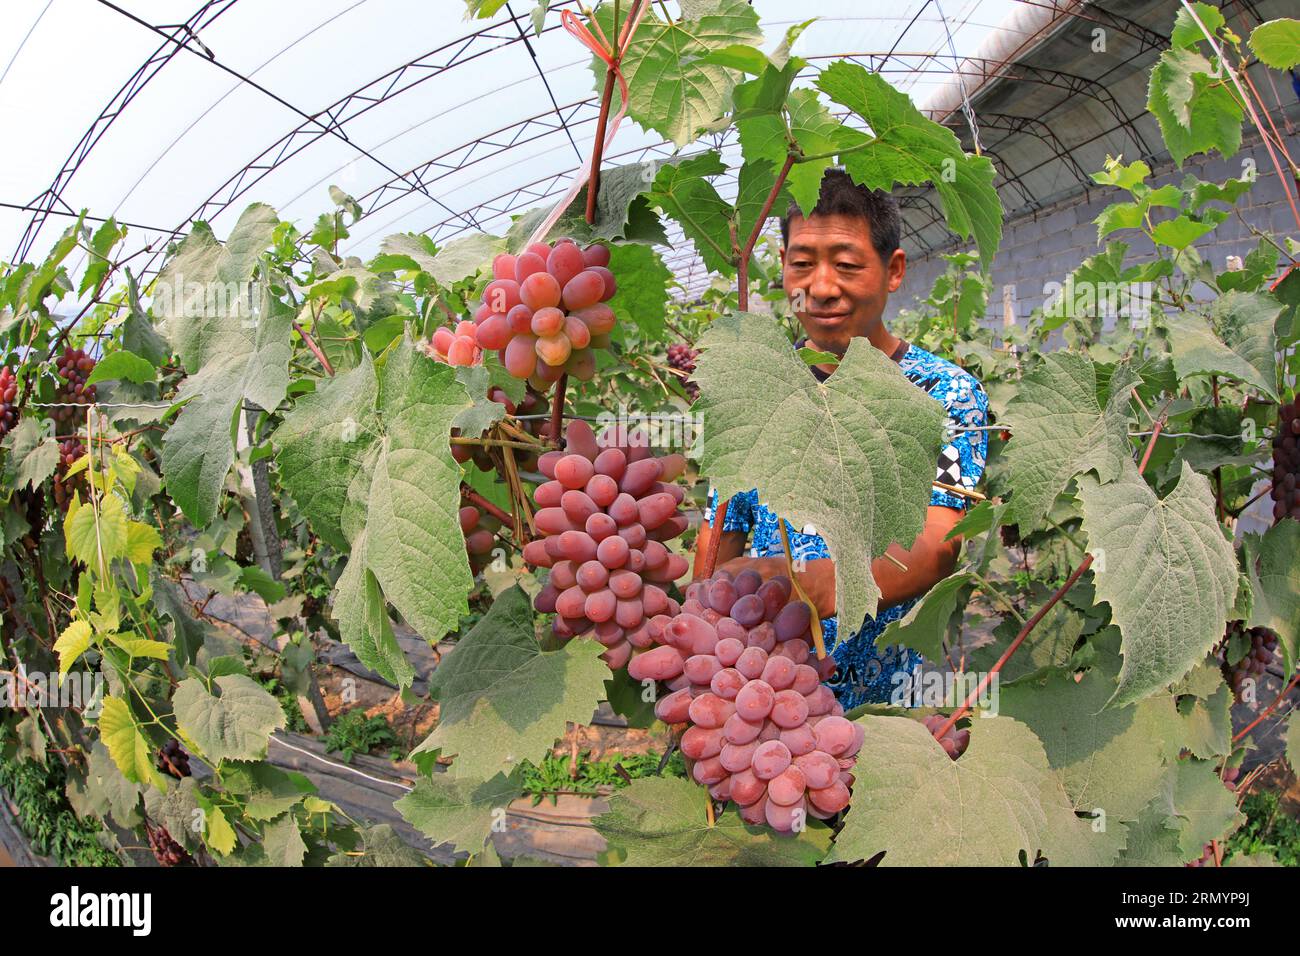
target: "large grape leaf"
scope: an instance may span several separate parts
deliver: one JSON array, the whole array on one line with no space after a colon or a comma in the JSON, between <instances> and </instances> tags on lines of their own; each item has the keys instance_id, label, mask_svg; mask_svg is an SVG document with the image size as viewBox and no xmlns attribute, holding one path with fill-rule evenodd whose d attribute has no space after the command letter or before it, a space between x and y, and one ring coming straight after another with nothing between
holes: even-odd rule
<instances>
[{"instance_id":1,"label":"large grape leaf","mask_svg":"<svg viewBox=\"0 0 1300 956\"><path fill-rule=\"evenodd\" d=\"M682 162L661 167L647 196L649 200L678 222L699 253L708 270L733 276L735 269L732 235L732 207L724 201L706 177L720 175L727 169L717 152L711 150Z\"/></svg>"},{"instance_id":2,"label":"large grape leaf","mask_svg":"<svg viewBox=\"0 0 1300 956\"><path fill-rule=\"evenodd\" d=\"M322 383L315 393L301 399L274 435L282 481L323 539L351 554L334 596L334 612L344 638L367 666L399 686L408 685L414 674L392 635L384 601L391 603L426 640L436 641L459 624L472 582L458 520L460 470L451 457L447 440L453 420L471 406L464 387L457 379L455 369L426 358L405 338L377 372L367 353L358 367Z\"/></svg>"},{"instance_id":3,"label":"large grape leaf","mask_svg":"<svg viewBox=\"0 0 1300 956\"><path fill-rule=\"evenodd\" d=\"M859 621L876 611L880 593L869 566L894 541L908 547L922 530L942 436L943 406L906 380L896 365L863 338L854 338L836 371L825 383L815 380L772 318L739 312L716 319L698 344L702 350L695 375L702 392L696 406L703 416L702 466L723 498L757 487L767 505L797 528L812 523L826 540L836 563L836 605L841 621Z\"/></svg>"},{"instance_id":4,"label":"large grape leaf","mask_svg":"<svg viewBox=\"0 0 1300 956\"><path fill-rule=\"evenodd\" d=\"M904 93L893 88L879 73L872 73L859 64L839 60L821 72L816 86L834 101L854 111L869 124L871 136L846 126L837 135L841 162L854 181L871 188L891 191L896 184L920 185L930 182L938 193L947 224L958 236L975 240L985 272L990 267L1002 237L1002 207L994 185L995 169L989 158L965 153L953 131L925 117Z\"/></svg>"},{"instance_id":5,"label":"large grape leaf","mask_svg":"<svg viewBox=\"0 0 1300 956\"><path fill-rule=\"evenodd\" d=\"M99 735L114 763L128 782L139 784L152 784L156 787L165 787L165 780L153 765L153 750L148 740L138 726L127 702L118 697L107 697L103 702L98 723Z\"/></svg>"},{"instance_id":6,"label":"large grape leaf","mask_svg":"<svg viewBox=\"0 0 1300 956\"><path fill-rule=\"evenodd\" d=\"M1274 400L1278 400L1276 381L1277 372L1275 323L1283 307L1269 295L1231 291L1216 300L1211 313L1213 326L1194 314L1169 317L1169 338L1173 362L1180 378L1201 375L1222 374L1254 386Z\"/></svg>"},{"instance_id":7,"label":"large grape leaf","mask_svg":"<svg viewBox=\"0 0 1300 956\"><path fill-rule=\"evenodd\" d=\"M1162 695L1122 707L1103 709L1115 687L1114 673L1092 667L1077 682L1072 672L1055 669L1040 680L1022 681L1000 688L1000 713L1026 724L1040 739L1050 765L1060 779L1075 809L1089 813L1102 811L1107 826L1136 820L1164 776L1167 744L1178 740L1179 720L1171 697Z\"/></svg>"},{"instance_id":8,"label":"large grape leaf","mask_svg":"<svg viewBox=\"0 0 1300 956\"><path fill-rule=\"evenodd\" d=\"M1098 373L1089 357L1065 351L1046 355L1041 365L1025 376L1015 397L1007 405L1007 423L1013 435L1004 452L1012 495L1005 522L1019 524L1022 534L1039 526L1059 494L1080 474L1094 469L1103 482L1116 478L1130 453L1126 432L1129 387L1138 380L1123 366L1112 374L1108 401L1104 408L1098 401Z\"/></svg>"},{"instance_id":9,"label":"large grape leaf","mask_svg":"<svg viewBox=\"0 0 1300 956\"><path fill-rule=\"evenodd\" d=\"M502 818L509 803L520 795L521 789L517 773L509 776L500 773L486 782L462 779L452 774L440 772L429 778L420 779L412 792L396 802L395 806L406 820L429 838L435 846L449 844L452 851L476 853L482 850L495 819Z\"/></svg>"},{"instance_id":10,"label":"large grape leaf","mask_svg":"<svg viewBox=\"0 0 1300 956\"><path fill-rule=\"evenodd\" d=\"M1136 701L1180 679L1199 663L1222 635L1237 593L1238 579L1234 550L1219 528L1209 481L1184 463L1177 486L1161 501L1129 460L1116 480L1104 485L1089 475L1080 479L1079 487L1089 551L1094 557L1094 578L1098 600L1108 602L1123 638L1123 665L1112 706Z\"/></svg>"},{"instance_id":11,"label":"large grape leaf","mask_svg":"<svg viewBox=\"0 0 1300 956\"><path fill-rule=\"evenodd\" d=\"M36 418L25 415L5 437L2 444L5 450L4 469L4 481L11 489L20 490L28 487L35 488L53 474L60 458L59 443L52 435L43 436Z\"/></svg>"},{"instance_id":12,"label":"large grape leaf","mask_svg":"<svg viewBox=\"0 0 1300 956\"><path fill-rule=\"evenodd\" d=\"M1241 143L1242 108L1223 79L1212 76L1213 68L1209 60L1192 48L1174 48L1164 51L1150 73L1147 106L1159 123L1166 146L1179 166L1190 156L1216 149L1226 157L1234 155Z\"/></svg>"},{"instance_id":13,"label":"large grape leaf","mask_svg":"<svg viewBox=\"0 0 1300 956\"><path fill-rule=\"evenodd\" d=\"M265 757L268 740L272 732L285 726L285 714L278 701L251 678L241 674L226 674L215 678L216 693L200 679L190 677L180 683L172 700L179 727L201 750L204 757L212 761L229 760L259 760Z\"/></svg>"},{"instance_id":14,"label":"large grape leaf","mask_svg":"<svg viewBox=\"0 0 1300 956\"><path fill-rule=\"evenodd\" d=\"M834 154L841 124L824 106L813 89L787 90L796 70L768 68L763 76L741 85L735 92L737 129L746 165L766 161L776 170L784 164L790 147L787 137L787 127L804 156ZM817 203L823 174L834 160L829 158L796 163L789 171L787 181L791 196L801 209L811 211ZM786 204L776 204L773 209L778 215L785 212ZM788 114L782 115L782 105Z\"/></svg>"},{"instance_id":15,"label":"large grape leaf","mask_svg":"<svg viewBox=\"0 0 1300 956\"><path fill-rule=\"evenodd\" d=\"M1250 627L1267 627L1277 634L1284 653L1285 673L1292 674L1300 657L1300 522L1288 517L1275 524L1262 535L1250 534L1244 537L1242 555L1253 594L1253 605L1249 619Z\"/></svg>"},{"instance_id":16,"label":"large grape leaf","mask_svg":"<svg viewBox=\"0 0 1300 956\"><path fill-rule=\"evenodd\" d=\"M1050 765L1041 743L1025 725L1003 716L975 720L968 749L958 761L952 761L920 722L905 717L863 716L856 721L867 733L855 766L854 798L827 862L868 859L884 849L883 866L1018 866L1020 850L1031 862L1040 850L1053 866L1110 865L1123 843L1121 826L1094 833L1090 821L1076 817L1071 800Z\"/></svg>"},{"instance_id":17,"label":"large grape leaf","mask_svg":"<svg viewBox=\"0 0 1300 956\"><path fill-rule=\"evenodd\" d=\"M234 433L238 411L245 400L267 409L275 409L284 397L289 381L292 311L271 293L265 279L249 287L258 258L270 243L279 218L269 206L255 203L243 212L225 244L219 244L205 223L197 224L161 272L154 289L154 311L188 374L175 399L185 407L163 437L162 471L173 499L193 525L204 528L215 514L225 478L234 460Z\"/></svg>"},{"instance_id":18,"label":"large grape leaf","mask_svg":"<svg viewBox=\"0 0 1300 956\"><path fill-rule=\"evenodd\" d=\"M701 59L705 54L736 44L758 44L763 40L757 13L746 0L691 0L681 5L681 19L672 22L661 19L652 7L643 17L620 64L629 88L628 115L647 129L655 130L682 147L693 141L699 132L727 112L739 73ZM594 17L606 36L612 40L619 33L614 20L614 5L607 3L599 6ZM603 88L607 67L602 59L592 58L592 70L599 88Z\"/></svg>"},{"instance_id":19,"label":"large grape leaf","mask_svg":"<svg viewBox=\"0 0 1300 956\"><path fill-rule=\"evenodd\" d=\"M625 243L612 246L610 268L618 278L617 291L608 304L615 312L620 324L637 326L649 341L659 341L664 337L666 305L669 296L668 285L674 276L656 251L650 247L639 243Z\"/></svg>"},{"instance_id":20,"label":"large grape leaf","mask_svg":"<svg viewBox=\"0 0 1300 956\"><path fill-rule=\"evenodd\" d=\"M1218 762L1187 759L1176 761L1170 769L1163 792L1169 796L1172 812L1172 821L1180 825L1179 849L1185 861L1199 857L1205 844L1216 839L1222 839L1244 822L1245 816L1238 811L1235 795L1223 785L1218 772Z\"/></svg>"},{"instance_id":21,"label":"large grape leaf","mask_svg":"<svg viewBox=\"0 0 1300 956\"><path fill-rule=\"evenodd\" d=\"M800 833L782 836L765 827L747 825L733 808L719 815L711 827L706 818L706 792L692 781L671 777L649 777L640 779L609 797L609 811L595 818L594 828L607 840L607 862L639 867L740 867L813 866L823 858L829 846L830 830L814 821Z\"/></svg>"},{"instance_id":22,"label":"large grape leaf","mask_svg":"<svg viewBox=\"0 0 1300 956\"><path fill-rule=\"evenodd\" d=\"M511 773L524 759L537 763L566 729L567 722L587 724L604 694L608 668L599 660L600 646L591 640L573 640L556 652L541 652L535 637L531 600L517 584L497 595L487 615L459 641L430 678L429 691L441 704L439 725L414 753L439 751L456 759L450 772L462 780L487 781L499 773Z\"/></svg>"}]
</instances>

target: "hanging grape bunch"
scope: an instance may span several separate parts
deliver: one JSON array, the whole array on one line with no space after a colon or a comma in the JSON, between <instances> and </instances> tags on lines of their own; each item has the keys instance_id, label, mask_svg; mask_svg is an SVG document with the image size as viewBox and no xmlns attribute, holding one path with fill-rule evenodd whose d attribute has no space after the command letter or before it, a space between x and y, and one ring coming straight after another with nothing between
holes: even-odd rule
<instances>
[{"instance_id":1,"label":"hanging grape bunch","mask_svg":"<svg viewBox=\"0 0 1300 956\"><path fill-rule=\"evenodd\" d=\"M1276 523L1289 516L1300 521L1300 399L1280 406L1278 426L1273 437L1272 446L1273 467L1271 497L1274 502L1273 515Z\"/></svg>"},{"instance_id":2,"label":"hanging grape bunch","mask_svg":"<svg viewBox=\"0 0 1300 956\"><path fill-rule=\"evenodd\" d=\"M971 733L967 729L957 730L955 725L938 739L938 743L952 760L956 760L964 753L968 746ZM932 735L949 719L944 714L935 714L923 718L922 723Z\"/></svg>"},{"instance_id":3,"label":"hanging grape bunch","mask_svg":"<svg viewBox=\"0 0 1300 956\"><path fill-rule=\"evenodd\" d=\"M607 347L616 319L613 311L606 303L616 292L616 280L608 268L610 249L598 244L582 249L571 239L559 239L553 244L533 243L520 255L500 254L493 261L493 279L484 290L483 303L475 316L478 346L499 351L502 363L513 377L527 380L543 394L566 373L586 382L595 375L594 349Z\"/></svg>"},{"instance_id":4,"label":"hanging grape bunch","mask_svg":"<svg viewBox=\"0 0 1300 956\"><path fill-rule=\"evenodd\" d=\"M56 394L55 402L64 405L84 405L94 403L96 395L96 386L86 384L87 379L96 366L95 360L80 349L72 349L69 345L56 361L57 374L62 380ZM85 421L85 411L72 407L55 407L52 418L59 424L72 426L73 430Z\"/></svg>"},{"instance_id":5,"label":"hanging grape bunch","mask_svg":"<svg viewBox=\"0 0 1300 956\"><path fill-rule=\"evenodd\" d=\"M193 864L193 858L182 846L175 841L164 827L146 819L145 826L150 848L160 866L167 867Z\"/></svg>"},{"instance_id":6,"label":"hanging grape bunch","mask_svg":"<svg viewBox=\"0 0 1300 956\"><path fill-rule=\"evenodd\" d=\"M460 526L466 542L466 548L472 573L477 576L490 562L496 539L496 532L501 528L501 522L493 516L485 513L473 505L466 505L460 508L459 515Z\"/></svg>"},{"instance_id":7,"label":"hanging grape bunch","mask_svg":"<svg viewBox=\"0 0 1300 956\"><path fill-rule=\"evenodd\" d=\"M72 435L59 441L59 457L53 483L53 488L56 504L61 510L66 511L72 496L74 486L84 482L85 471L80 472L71 479L67 477L68 470L86 454L85 446L79 437Z\"/></svg>"},{"instance_id":8,"label":"hanging grape bunch","mask_svg":"<svg viewBox=\"0 0 1300 956\"><path fill-rule=\"evenodd\" d=\"M13 428L17 421L17 410L15 406L17 391L17 382L13 372L8 366L0 367L0 440Z\"/></svg>"},{"instance_id":9,"label":"hanging grape bunch","mask_svg":"<svg viewBox=\"0 0 1300 956\"><path fill-rule=\"evenodd\" d=\"M690 584L679 615L652 617L648 630L658 648L633 658L627 670L633 679L666 681L669 694L656 701L655 715L667 723L690 722L680 744L683 755L693 761L691 776L719 801L734 800L744 821L754 824L766 823L782 833L798 829L805 813L826 820L848 806L853 778L851 771L865 731L843 717L843 708L823 681L835 672L833 658L816 659L811 650L811 608L800 599L792 599L790 579L780 575L765 582L751 569L734 576L720 569L713 578Z\"/></svg>"},{"instance_id":10,"label":"hanging grape bunch","mask_svg":"<svg viewBox=\"0 0 1300 956\"><path fill-rule=\"evenodd\" d=\"M1238 702L1242 700L1245 683L1248 679L1258 682L1274 659L1278 642L1277 634L1267 628L1257 627L1247 630L1241 620L1229 622L1222 646L1221 669L1225 680L1231 688ZM1239 644L1249 637L1249 647L1240 659L1231 664L1227 663L1234 643Z\"/></svg>"},{"instance_id":11,"label":"hanging grape bunch","mask_svg":"<svg viewBox=\"0 0 1300 956\"><path fill-rule=\"evenodd\" d=\"M681 455L653 456L643 433L610 429L599 443L588 423L575 419L568 424L566 450L549 452L541 456L538 467L549 480L536 489L536 528L542 536L524 546L524 558L530 565L550 568L549 580L534 601L538 612L557 614L551 629L562 641L590 632L606 650L601 656L613 671L625 666L635 650L653 647L646 622L652 616L677 613L677 603L668 597L665 587L686 573L689 565L684 557L669 552L664 543L684 533L689 521L679 508L685 491L673 481L685 470L685 460Z\"/></svg>"},{"instance_id":12,"label":"hanging grape bunch","mask_svg":"<svg viewBox=\"0 0 1300 956\"><path fill-rule=\"evenodd\" d=\"M191 776L191 772L187 753L175 739L170 739L159 749L157 764L159 770L175 778L180 779Z\"/></svg>"},{"instance_id":13,"label":"hanging grape bunch","mask_svg":"<svg viewBox=\"0 0 1300 956\"><path fill-rule=\"evenodd\" d=\"M686 373L693 373L695 369L695 363L699 353L688 345L679 343L668 347L667 358L669 365L673 368ZM682 380L684 389L693 402L698 396L700 387L692 380L688 378Z\"/></svg>"}]
</instances>

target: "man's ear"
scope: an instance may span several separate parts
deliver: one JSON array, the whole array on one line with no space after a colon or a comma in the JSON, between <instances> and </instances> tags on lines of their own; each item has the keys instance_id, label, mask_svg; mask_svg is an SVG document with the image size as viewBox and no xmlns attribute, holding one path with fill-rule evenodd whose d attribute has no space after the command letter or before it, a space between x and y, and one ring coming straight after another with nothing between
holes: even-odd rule
<instances>
[{"instance_id":1,"label":"man's ear","mask_svg":"<svg viewBox=\"0 0 1300 956\"><path fill-rule=\"evenodd\" d=\"M904 280L906 272L906 252L900 247L892 253L887 266L888 280L888 291L892 293L898 290Z\"/></svg>"}]
</instances>

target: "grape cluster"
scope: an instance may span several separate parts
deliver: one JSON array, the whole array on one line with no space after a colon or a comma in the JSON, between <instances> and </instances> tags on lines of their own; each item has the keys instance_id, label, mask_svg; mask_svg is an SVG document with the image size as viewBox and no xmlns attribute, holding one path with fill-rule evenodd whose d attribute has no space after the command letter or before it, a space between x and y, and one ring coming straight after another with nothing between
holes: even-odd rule
<instances>
[{"instance_id":1,"label":"grape cluster","mask_svg":"<svg viewBox=\"0 0 1300 956\"><path fill-rule=\"evenodd\" d=\"M489 514L485 514L475 505L467 505L460 508L459 515L460 526L465 538L471 571L478 575L489 562L495 543L495 533L501 528L501 521Z\"/></svg>"},{"instance_id":2,"label":"grape cluster","mask_svg":"<svg viewBox=\"0 0 1300 956\"><path fill-rule=\"evenodd\" d=\"M667 681L668 694L656 702L656 716L668 723L690 722L680 744L683 755L693 761L691 776L716 799L735 801L745 822L766 823L782 833L798 829L805 813L826 820L848 806L854 759L863 742L864 730L843 717L843 709L823 680L834 674L834 660L811 657L810 606L791 596L791 581L781 575L765 582L751 569L734 576L722 569L712 578L689 585L679 616L652 618L648 631L659 647L633 658L627 669L633 679Z\"/></svg>"},{"instance_id":3,"label":"grape cluster","mask_svg":"<svg viewBox=\"0 0 1300 956\"><path fill-rule=\"evenodd\" d=\"M679 611L665 588L688 571L687 559L668 550L664 543L684 532L689 520L678 510L685 491L672 482L685 470L685 459L680 455L653 457L642 432L613 428L604 433L599 443L587 422L575 419L568 424L566 451L550 451L539 458L539 468L549 480L535 490L535 526L544 536L525 545L523 557L528 564L550 568L549 580L534 601L538 612L557 614L551 630L563 640L590 632L607 649L601 656L613 671L625 666L635 650L654 646L646 619Z\"/></svg>"},{"instance_id":4,"label":"grape cluster","mask_svg":"<svg viewBox=\"0 0 1300 956\"><path fill-rule=\"evenodd\" d=\"M950 758L955 761L964 753L969 744L970 734L969 730L957 730L954 724L942 737L938 738L938 742ZM922 723L932 735L948 720L947 716L940 714L935 714L923 718Z\"/></svg>"},{"instance_id":5,"label":"grape cluster","mask_svg":"<svg viewBox=\"0 0 1300 956\"><path fill-rule=\"evenodd\" d=\"M191 776L188 755L181 745L174 739L170 739L158 750L157 761L157 766L159 770L175 778L180 779Z\"/></svg>"},{"instance_id":6,"label":"grape cluster","mask_svg":"<svg viewBox=\"0 0 1300 956\"><path fill-rule=\"evenodd\" d=\"M1235 792L1237 787L1237 781L1240 779L1241 771L1240 765L1233 767L1224 767L1220 773L1221 780L1225 786L1230 791Z\"/></svg>"},{"instance_id":7,"label":"grape cluster","mask_svg":"<svg viewBox=\"0 0 1300 956\"><path fill-rule=\"evenodd\" d=\"M493 261L493 281L486 286L481 305L475 315L478 347L499 351L501 360L512 377L529 380L540 393L566 373L586 382L595 375L594 348L607 347L616 318L607 303L618 287L609 266L610 249L599 244L581 248L571 239L559 239L553 245L534 243L519 255L500 254Z\"/></svg>"},{"instance_id":8,"label":"grape cluster","mask_svg":"<svg viewBox=\"0 0 1300 956\"><path fill-rule=\"evenodd\" d=\"M85 383L97 363L81 349L72 349L69 345L56 361L57 374L63 380L60 384L55 402L67 404L92 404L96 396L96 386ZM84 420L84 413L75 408L67 407L55 407L53 411L53 418L57 423L75 426Z\"/></svg>"},{"instance_id":9,"label":"grape cluster","mask_svg":"<svg viewBox=\"0 0 1300 956\"><path fill-rule=\"evenodd\" d=\"M146 820L145 825L149 846L160 866L167 867L193 864L193 858L181 845L176 842L162 825Z\"/></svg>"},{"instance_id":10,"label":"grape cluster","mask_svg":"<svg viewBox=\"0 0 1300 956\"><path fill-rule=\"evenodd\" d=\"M67 478L67 471L86 454L86 449L80 438L74 435L59 441L59 457L53 484L55 500L59 508L66 511L72 496L73 485L84 482L84 471L75 476L71 480Z\"/></svg>"},{"instance_id":11,"label":"grape cluster","mask_svg":"<svg viewBox=\"0 0 1300 956\"><path fill-rule=\"evenodd\" d=\"M1247 630L1241 620L1229 622L1222 646L1221 672L1239 702L1247 679L1259 680L1264 674L1268 665L1273 662L1278 642L1277 634L1267 628L1257 627ZM1240 660L1233 664L1228 663L1227 656L1233 639L1248 636L1250 640L1250 647Z\"/></svg>"},{"instance_id":12,"label":"grape cluster","mask_svg":"<svg viewBox=\"0 0 1300 956\"><path fill-rule=\"evenodd\" d=\"M482 350L477 344L476 335L477 327L473 321L465 320L460 322L453 328L438 328L433 334L430 345L431 349L430 354L436 360L454 366L468 366L481 364Z\"/></svg>"},{"instance_id":13,"label":"grape cluster","mask_svg":"<svg viewBox=\"0 0 1300 956\"><path fill-rule=\"evenodd\" d=\"M1300 521L1300 398L1280 406L1278 425L1272 441L1272 452L1273 466L1271 496L1274 503L1273 514L1275 522L1280 521L1289 516Z\"/></svg>"},{"instance_id":14,"label":"grape cluster","mask_svg":"<svg viewBox=\"0 0 1300 956\"><path fill-rule=\"evenodd\" d=\"M696 360L699 352L688 345L679 343L668 347L667 358L670 367L688 373L694 372ZM699 387L695 382L689 379L683 379L683 386L692 400L698 397Z\"/></svg>"},{"instance_id":15,"label":"grape cluster","mask_svg":"<svg viewBox=\"0 0 1300 956\"><path fill-rule=\"evenodd\" d=\"M8 366L0 367L0 440L13 428L17 421L17 410L15 406L17 391L17 382L13 372Z\"/></svg>"}]
</instances>

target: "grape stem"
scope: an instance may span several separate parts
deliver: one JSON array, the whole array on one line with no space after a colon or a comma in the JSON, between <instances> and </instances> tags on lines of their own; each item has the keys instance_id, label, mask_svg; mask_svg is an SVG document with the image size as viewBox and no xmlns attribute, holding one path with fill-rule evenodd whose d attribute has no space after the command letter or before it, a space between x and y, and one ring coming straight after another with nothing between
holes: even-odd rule
<instances>
[{"instance_id":1,"label":"grape stem","mask_svg":"<svg viewBox=\"0 0 1300 956\"><path fill-rule=\"evenodd\" d=\"M778 195L783 186L796 158L794 154L790 152L767 197L738 260L738 307L740 311L747 311L748 306L749 263L755 246Z\"/></svg>"},{"instance_id":2,"label":"grape stem","mask_svg":"<svg viewBox=\"0 0 1300 956\"><path fill-rule=\"evenodd\" d=\"M567 386L567 372L558 379L555 395L552 406L550 423L552 436L558 447L563 447L560 428L563 416L565 397Z\"/></svg>"},{"instance_id":3,"label":"grape stem","mask_svg":"<svg viewBox=\"0 0 1300 956\"><path fill-rule=\"evenodd\" d=\"M323 368L331 378L335 373L333 367L324 353L319 346L314 340L295 319L292 323L293 329L298 333L310 350L321 364Z\"/></svg>"},{"instance_id":4,"label":"grape stem","mask_svg":"<svg viewBox=\"0 0 1300 956\"><path fill-rule=\"evenodd\" d=\"M987 687L1018 649L1028 635L1077 582L1093 563L1093 556L1088 554L1065 582L1025 624L1010 645L963 703L932 735L938 740L951 731L958 721L968 713ZM1162 431L1168 407L1167 404L1155 423L1138 468L1139 475L1143 473L1149 461L1153 449Z\"/></svg>"},{"instance_id":5,"label":"grape stem","mask_svg":"<svg viewBox=\"0 0 1300 956\"><path fill-rule=\"evenodd\" d=\"M453 436L449 440L452 445L494 447L504 447L517 448L529 451L535 451L537 446L533 444L509 439L487 438L470 438L462 436Z\"/></svg>"},{"instance_id":6,"label":"grape stem","mask_svg":"<svg viewBox=\"0 0 1300 956\"><path fill-rule=\"evenodd\" d=\"M1274 701L1267 707L1252 721L1232 738L1234 744L1243 738L1260 723L1270 715L1300 681L1300 668Z\"/></svg>"},{"instance_id":7,"label":"grape stem","mask_svg":"<svg viewBox=\"0 0 1300 956\"><path fill-rule=\"evenodd\" d=\"M510 514L484 497L466 484L461 485L461 495L465 500L498 519L504 524L514 526L516 519Z\"/></svg>"}]
</instances>

